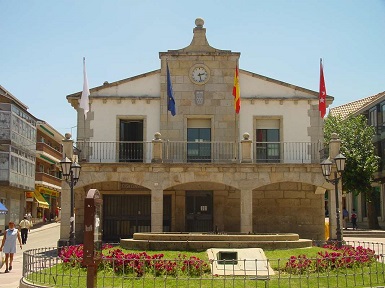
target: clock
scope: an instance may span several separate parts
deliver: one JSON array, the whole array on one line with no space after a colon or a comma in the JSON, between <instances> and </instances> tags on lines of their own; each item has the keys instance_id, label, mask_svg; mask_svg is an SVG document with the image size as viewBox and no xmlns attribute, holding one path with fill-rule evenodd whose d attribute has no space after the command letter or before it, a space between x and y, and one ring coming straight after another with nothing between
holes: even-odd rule
<instances>
[{"instance_id":1,"label":"clock","mask_svg":"<svg viewBox=\"0 0 385 288\"><path fill-rule=\"evenodd\" d=\"M209 73L209 68L205 65L201 64L197 64L190 68L190 75L189 75L192 82L196 84L201 85L206 84L209 79L210 74Z\"/></svg>"}]
</instances>

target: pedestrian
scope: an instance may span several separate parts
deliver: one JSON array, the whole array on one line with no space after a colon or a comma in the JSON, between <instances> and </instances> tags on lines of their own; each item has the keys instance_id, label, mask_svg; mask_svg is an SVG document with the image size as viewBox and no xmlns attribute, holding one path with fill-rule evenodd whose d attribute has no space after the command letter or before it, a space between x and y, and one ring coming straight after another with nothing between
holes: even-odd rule
<instances>
[{"instance_id":1,"label":"pedestrian","mask_svg":"<svg viewBox=\"0 0 385 288\"><path fill-rule=\"evenodd\" d=\"M357 230L357 214L354 208L352 210L351 216L351 220L353 228L353 230Z\"/></svg>"},{"instance_id":2,"label":"pedestrian","mask_svg":"<svg viewBox=\"0 0 385 288\"><path fill-rule=\"evenodd\" d=\"M30 221L29 221L27 216L24 216L24 219L19 223L19 227L21 231L21 234L22 244L25 245L27 241L28 235L29 230L30 232L31 225Z\"/></svg>"},{"instance_id":3,"label":"pedestrian","mask_svg":"<svg viewBox=\"0 0 385 288\"><path fill-rule=\"evenodd\" d=\"M12 270L13 256L16 252L16 239L18 239L20 245L20 249L22 249L22 243L20 235L20 232L15 228L15 224L12 220L9 223L9 228L5 231L2 242L0 247L0 251L3 251L5 254L5 260L6 268L5 273L7 273Z\"/></svg>"},{"instance_id":4,"label":"pedestrian","mask_svg":"<svg viewBox=\"0 0 385 288\"><path fill-rule=\"evenodd\" d=\"M349 218L349 213L348 211L344 206L343 211L343 227L346 231L347 229L347 225Z\"/></svg>"}]
</instances>

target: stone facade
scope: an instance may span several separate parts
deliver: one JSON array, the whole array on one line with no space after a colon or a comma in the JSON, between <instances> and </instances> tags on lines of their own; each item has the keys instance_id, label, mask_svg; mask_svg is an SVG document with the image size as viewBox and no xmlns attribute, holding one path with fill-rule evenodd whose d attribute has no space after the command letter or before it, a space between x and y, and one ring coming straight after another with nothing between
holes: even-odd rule
<instances>
[{"instance_id":1,"label":"stone facade","mask_svg":"<svg viewBox=\"0 0 385 288\"><path fill-rule=\"evenodd\" d=\"M92 188L97 189L105 195L112 194L150 194L152 198L152 211L160 211L152 215L151 231L157 232L162 231L162 217L163 195L171 195L172 201L172 231L186 231L185 220L185 191L199 190L200 187L213 191L214 210L213 217L214 226L221 232L286 233L298 233L301 238L318 239L324 239L324 219L323 194L316 194L316 187L324 185L324 179L319 165L284 165L272 166L249 164L214 165L204 164L175 165L171 164L137 164L133 165L121 164L90 164L82 163L81 187L76 187L75 206L77 219L76 226L77 240L82 239L83 220L84 199L88 190ZM123 183L133 184L137 188L128 190Z\"/></svg>"},{"instance_id":2,"label":"stone facade","mask_svg":"<svg viewBox=\"0 0 385 288\"><path fill-rule=\"evenodd\" d=\"M237 115L234 110L234 98L232 94L235 68L239 65L240 53L213 48L207 42L203 19L197 18L192 41L186 48L159 53L161 69L90 89L90 111L85 122L78 104L81 92L70 95L66 98L78 112L78 146L82 153L80 158L82 170L79 182L75 188L76 234L78 242L82 240L84 197L89 189L99 189L106 206L103 222L104 237L114 232L116 237L128 237L137 232L194 232L213 232L272 233L291 232L310 239L324 239L324 193L327 186L321 172L319 146L312 147L312 143L322 144L322 120L319 116L317 92L239 69L241 100L241 112ZM134 162L120 159L120 142L134 139L122 139L123 122L139 122L141 128L137 131L141 138L135 140L143 143L144 157ZM62 186L62 221L61 238L65 238L69 232L69 206L67 187ZM188 160L189 145L195 143L209 143L209 158ZM277 132L278 145L269 150L255 142L263 142L259 133L269 131ZM176 107L176 115L172 117L168 110L168 95L167 66L169 70ZM189 139L189 132L194 129L204 129L208 136ZM258 160L258 149L277 158ZM106 142L113 142L112 146L102 149ZM328 96L328 104L332 103L332 97ZM113 155L103 158L104 153Z\"/></svg>"}]
</instances>

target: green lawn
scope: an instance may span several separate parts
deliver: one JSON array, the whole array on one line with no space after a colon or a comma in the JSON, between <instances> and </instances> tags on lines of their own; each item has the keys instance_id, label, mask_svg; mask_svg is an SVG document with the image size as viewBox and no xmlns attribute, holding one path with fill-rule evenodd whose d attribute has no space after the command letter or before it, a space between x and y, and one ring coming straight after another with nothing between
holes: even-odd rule
<instances>
[{"instance_id":1,"label":"green lawn","mask_svg":"<svg viewBox=\"0 0 385 288\"><path fill-rule=\"evenodd\" d=\"M134 273L129 273L117 275L110 267L98 271L98 275L97 279L98 287L187 287L191 288L198 287L289 287L368 287L385 285L385 269L384 264L377 262L373 263L370 267L350 268L340 268L337 270L329 270L321 273L306 271L302 274L289 274L283 271L286 263L291 256L296 256L305 254L308 258L315 258L320 251L331 251L326 249L318 247L296 249L284 250L264 251L266 256L276 274L266 281L256 280L249 276L244 277L240 276L214 276L209 273L204 274L200 277L187 277L184 273L179 273L175 276L156 276L150 273L145 274L141 277L136 277ZM44 284L50 287L86 287L86 281L87 273L86 268L68 268L62 264L58 264L49 269L42 270L38 273L33 273L28 276L28 280L36 284ZM177 259L179 254L198 257L203 260L208 261L207 252L177 251L148 251L148 255L159 254L164 254L163 259ZM126 253L136 253L142 251L126 250L122 250Z\"/></svg>"}]
</instances>

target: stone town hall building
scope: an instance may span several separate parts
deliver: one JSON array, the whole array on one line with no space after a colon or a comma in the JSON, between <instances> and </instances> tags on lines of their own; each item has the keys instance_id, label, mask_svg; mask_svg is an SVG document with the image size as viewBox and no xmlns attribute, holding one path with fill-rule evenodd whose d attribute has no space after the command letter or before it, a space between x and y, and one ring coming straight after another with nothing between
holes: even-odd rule
<instances>
[{"instance_id":1,"label":"stone town hall building","mask_svg":"<svg viewBox=\"0 0 385 288\"><path fill-rule=\"evenodd\" d=\"M298 233L301 238L324 239L324 195L327 184L322 175L320 165L320 152L323 140L323 123L318 110L318 92L310 90L240 69L241 109L239 115L235 113L232 92L235 68L242 53L213 48L208 43L203 19L197 18L191 44L183 49L159 53L160 69L111 83L107 82L90 90L90 110L85 121L79 103L81 92L69 95L67 99L78 112L77 148L79 161L82 167L80 179L75 187L76 239L81 243L83 233L84 199L88 190L94 188L99 190L103 199L103 215L102 224L104 241L115 241L132 236L136 232L155 231L228 232L261 233L291 232ZM69 238L70 203L69 188L65 182L62 186L62 216L61 239ZM167 108L167 62L170 71L176 106L176 115L172 116ZM334 98L328 96L328 106Z\"/></svg>"}]
</instances>

